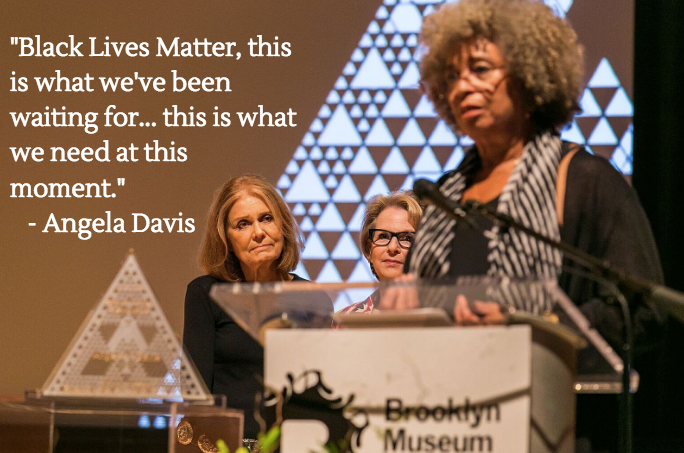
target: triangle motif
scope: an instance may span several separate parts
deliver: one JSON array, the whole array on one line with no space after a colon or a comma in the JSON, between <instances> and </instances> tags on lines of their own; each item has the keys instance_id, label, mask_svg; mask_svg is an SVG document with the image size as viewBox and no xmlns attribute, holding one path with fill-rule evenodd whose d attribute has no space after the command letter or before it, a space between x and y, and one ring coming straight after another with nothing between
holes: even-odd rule
<instances>
[{"instance_id":1,"label":"triangle motif","mask_svg":"<svg viewBox=\"0 0 684 453\"><path fill-rule=\"evenodd\" d=\"M336 267L332 261L328 260L319 274L316 281L323 283L334 283L342 281L341 277Z\"/></svg>"},{"instance_id":2,"label":"triangle motif","mask_svg":"<svg viewBox=\"0 0 684 453\"><path fill-rule=\"evenodd\" d=\"M371 195L384 193L400 184L402 189L410 189L417 178L438 179L443 172L455 169L474 142L469 137L456 134L446 122L438 117L433 105L420 90L421 79L419 65L422 53L418 38L423 18L450 0L382 0L347 61L340 65L341 70L298 147L278 183L290 207L320 205L321 215L305 214L298 218L310 242L302 257L302 269L311 266L307 275L328 281L337 281L341 278L375 280L368 270L365 258L358 256L358 265L350 275L353 248L345 242L348 234L354 236L361 226L364 203ZM589 77L590 81L581 94L581 113L560 131L562 139L586 145L588 152L594 145L605 156L612 155L612 163L624 173L631 172L633 126L624 131L633 115L633 104L607 58L603 58ZM561 18L572 8L574 0L544 0ZM340 235L331 243L330 234Z\"/></svg>"},{"instance_id":3,"label":"triangle motif","mask_svg":"<svg viewBox=\"0 0 684 453\"><path fill-rule=\"evenodd\" d=\"M361 201L361 197L351 177L347 173L343 178L335 191L332 198L334 202L357 202Z\"/></svg>"},{"instance_id":4,"label":"triangle motif","mask_svg":"<svg viewBox=\"0 0 684 453\"><path fill-rule=\"evenodd\" d=\"M313 231L309 236L306 242L303 250L301 256L305 259L328 259L328 251L320 237L316 231Z\"/></svg>"},{"instance_id":5,"label":"triangle motif","mask_svg":"<svg viewBox=\"0 0 684 453\"><path fill-rule=\"evenodd\" d=\"M616 88L620 86L620 83L612 67L606 58L603 58L600 62L596 70L592 76L588 84L588 88Z\"/></svg>"},{"instance_id":6,"label":"triangle motif","mask_svg":"<svg viewBox=\"0 0 684 453\"><path fill-rule=\"evenodd\" d=\"M330 174L327 178L325 182L325 186L330 189L333 189L337 187L338 183L337 179L334 175Z\"/></svg>"},{"instance_id":7,"label":"triangle motif","mask_svg":"<svg viewBox=\"0 0 684 453\"><path fill-rule=\"evenodd\" d=\"M333 203L329 203L323 211L316 225L316 229L319 231L344 231L346 226L339 212Z\"/></svg>"},{"instance_id":8,"label":"triangle motif","mask_svg":"<svg viewBox=\"0 0 684 453\"><path fill-rule=\"evenodd\" d=\"M371 282L375 280L369 267L366 261L358 263L352 272L349 279L350 282Z\"/></svg>"},{"instance_id":9,"label":"triangle motif","mask_svg":"<svg viewBox=\"0 0 684 453\"><path fill-rule=\"evenodd\" d=\"M398 82L398 86L402 89L418 89L420 80L420 73L417 65L413 62L409 64L404 73Z\"/></svg>"},{"instance_id":10,"label":"triangle motif","mask_svg":"<svg viewBox=\"0 0 684 453\"><path fill-rule=\"evenodd\" d=\"M373 197L377 195L387 195L390 191L381 175L376 175L376 176L371 184L364 197L364 201L368 201Z\"/></svg>"},{"instance_id":11,"label":"triangle motif","mask_svg":"<svg viewBox=\"0 0 684 453\"><path fill-rule=\"evenodd\" d=\"M202 379L176 337L148 283L133 253L129 253L115 278L102 298L88 316L41 390L42 395L48 397L86 398L150 399L208 401L212 399Z\"/></svg>"},{"instance_id":12,"label":"triangle motif","mask_svg":"<svg viewBox=\"0 0 684 453\"><path fill-rule=\"evenodd\" d=\"M393 147L381 168L381 173L386 174L406 174L410 172L410 169L406 161L398 147Z\"/></svg>"},{"instance_id":13,"label":"triangle motif","mask_svg":"<svg viewBox=\"0 0 684 453\"><path fill-rule=\"evenodd\" d=\"M455 146L457 143L457 138L452 130L448 127L444 121L440 120L429 138L428 143L433 146Z\"/></svg>"},{"instance_id":14,"label":"triangle motif","mask_svg":"<svg viewBox=\"0 0 684 453\"><path fill-rule=\"evenodd\" d=\"M356 90L369 89L377 90L380 89L392 89L395 85L395 81L376 47L372 48L368 53L364 61L358 70L351 83L351 88Z\"/></svg>"},{"instance_id":15,"label":"triangle motif","mask_svg":"<svg viewBox=\"0 0 684 453\"><path fill-rule=\"evenodd\" d=\"M413 167L413 173L437 172L441 172L442 168L432 150L429 146L425 146L421 152Z\"/></svg>"},{"instance_id":16,"label":"triangle motif","mask_svg":"<svg viewBox=\"0 0 684 453\"><path fill-rule=\"evenodd\" d=\"M402 3L394 8L389 19L394 25L396 30L400 33L408 34L409 33L419 33L423 18L421 13L415 5L408 3Z\"/></svg>"},{"instance_id":17,"label":"triangle motif","mask_svg":"<svg viewBox=\"0 0 684 453\"><path fill-rule=\"evenodd\" d=\"M313 230L314 228L313 222L312 222L311 218L307 216L300 223L300 230L304 232L308 232Z\"/></svg>"},{"instance_id":18,"label":"triangle motif","mask_svg":"<svg viewBox=\"0 0 684 453\"><path fill-rule=\"evenodd\" d=\"M580 99L580 104L582 112L576 116L586 117L596 117L601 116L602 113L599 105L595 98L589 89L585 89L581 98Z\"/></svg>"},{"instance_id":19,"label":"triangle motif","mask_svg":"<svg viewBox=\"0 0 684 453\"><path fill-rule=\"evenodd\" d=\"M629 117L633 116L633 107L631 102L627 94L621 86L616 92L609 104L606 108L605 113L606 116L625 116Z\"/></svg>"},{"instance_id":20,"label":"triangle motif","mask_svg":"<svg viewBox=\"0 0 684 453\"><path fill-rule=\"evenodd\" d=\"M390 146L394 145L394 138L392 134L384 121L380 117L373 125L371 129L366 137L365 141L366 145L371 146Z\"/></svg>"},{"instance_id":21,"label":"triangle motif","mask_svg":"<svg viewBox=\"0 0 684 453\"><path fill-rule=\"evenodd\" d=\"M388 44L387 40L384 35L380 34L376 37L375 44L375 46L379 48L383 48L387 46Z\"/></svg>"},{"instance_id":22,"label":"triangle motif","mask_svg":"<svg viewBox=\"0 0 684 453\"><path fill-rule=\"evenodd\" d=\"M366 147L360 147L356 155L349 166L348 170L350 174L373 174L377 173L377 168L373 160L371 155Z\"/></svg>"},{"instance_id":23,"label":"triangle motif","mask_svg":"<svg viewBox=\"0 0 684 453\"><path fill-rule=\"evenodd\" d=\"M423 95L414 110L414 117L436 117L437 115L432 104L428 99L427 96Z\"/></svg>"},{"instance_id":24,"label":"triangle motif","mask_svg":"<svg viewBox=\"0 0 684 453\"><path fill-rule=\"evenodd\" d=\"M285 196L285 200L292 203L297 202L325 202L329 200L329 194L316 169L311 161L306 161L297 175L290 188Z\"/></svg>"},{"instance_id":25,"label":"triangle motif","mask_svg":"<svg viewBox=\"0 0 684 453\"><path fill-rule=\"evenodd\" d=\"M411 115L411 111L406 102L404 98L399 90L394 90L391 95L384 107L382 113L383 117L408 117Z\"/></svg>"},{"instance_id":26,"label":"triangle motif","mask_svg":"<svg viewBox=\"0 0 684 453\"><path fill-rule=\"evenodd\" d=\"M603 116L594 129L589 138L587 142L590 145L617 145L618 140L608 122Z\"/></svg>"},{"instance_id":27,"label":"triangle motif","mask_svg":"<svg viewBox=\"0 0 684 453\"><path fill-rule=\"evenodd\" d=\"M354 241L348 232L342 235L339 241L330 256L334 259L358 259L362 257Z\"/></svg>"},{"instance_id":28,"label":"triangle motif","mask_svg":"<svg viewBox=\"0 0 684 453\"><path fill-rule=\"evenodd\" d=\"M355 126L346 109L343 105L338 105L318 139L319 146L359 146L362 141L360 136Z\"/></svg>"},{"instance_id":29,"label":"triangle motif","mask_svg":"<svg viewBox=\"0 0 684 453\"><path fill-rule=\"evenodd\" d=\"M407 123L405 127L397 140L397 144L401 146L423 146L426 141L425 137L415 119L410 119Z\"/></svg>"}]
</instances>

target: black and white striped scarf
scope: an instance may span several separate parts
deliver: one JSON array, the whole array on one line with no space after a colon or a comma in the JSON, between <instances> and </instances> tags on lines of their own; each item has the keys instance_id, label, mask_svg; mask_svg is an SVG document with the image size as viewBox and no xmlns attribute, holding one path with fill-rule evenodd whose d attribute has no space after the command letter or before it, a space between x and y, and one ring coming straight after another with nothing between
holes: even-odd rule
<instances>
[{"instance_id":1,"label":"black and white striped scarf","mask_svg":"<svg viewBox=\"0 0 684 453\"><path fill-rule=\"evenodd\" d=\"M540 233L556 240L561 239L556 211L556 178L561 156L561 139L552 133L542 133L526 144L522 155L498 199L497 211L508 215ZM546 298L520 291L521 285L505 285L511 279L533 279L556 280L561 272L562 256L559 251L525 234L512 229L501 231L499 226L494 224L488 246L488 276L493 277L504 283L491 295L501 301L533 313L548 311L551 307ZM449 274L452 243L455 234L456 220L433 205L427 207L421 222L411 252L409 271L424 279L435 280L445 279ZM440 186L441 193L455 202L460 201L467 183L480 167L481 163L477 150L473 148L466 155L459 168L446 178Z\"/></svg>"}]
</instances>

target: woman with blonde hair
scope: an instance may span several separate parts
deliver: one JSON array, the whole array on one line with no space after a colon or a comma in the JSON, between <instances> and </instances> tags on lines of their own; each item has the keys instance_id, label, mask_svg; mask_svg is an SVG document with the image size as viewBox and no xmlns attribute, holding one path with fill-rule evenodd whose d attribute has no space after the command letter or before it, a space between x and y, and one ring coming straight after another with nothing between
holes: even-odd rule
<instances>
[{"instance_id":1,"label":"woman with blonde hair","mask_svg":"<svg viewBox=\"0 0 684 453\"><path fill-rule=\"evenodd\" d=\"M273 187L261 177L250 175L231 179L216 192L207 217L206 230L199 257L200 268L207 274L194 280L187 286L183 339L185 347L212 394L226 394L228 406L245 411L244 428L245 437L256 439L259 427L254 417L255 395L262 392L263 370L263 348L208 296L213 284L231 282L265 282L303 280L292 272L298 264L302 244L298 227L287 205Z\"/></svg>"},{"instance_id":2,"label":"woman with blonde hair","mask_svg":"<svg viewBox=\"0 0 684 453\"><path fill-rule=\"evenodd\" d=\"M412 192L406 191L400 191L384 195L377 195L368 202L364 215L359 241L362 253L369 263L371 270L379 281L397 279L403 274L406 257L413 243L416 230L422 216L422 209ZM379 293L375 292L365 300L345 308L340 313L371 313L377 305Z\"/></svg>"}]
</instances>

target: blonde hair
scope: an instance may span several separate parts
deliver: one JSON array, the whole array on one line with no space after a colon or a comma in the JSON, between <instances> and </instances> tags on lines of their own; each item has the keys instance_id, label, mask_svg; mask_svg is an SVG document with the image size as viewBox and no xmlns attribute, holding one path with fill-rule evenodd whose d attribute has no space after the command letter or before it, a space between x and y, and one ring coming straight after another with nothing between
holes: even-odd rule
<instances>
[{"instance_id":1,"label":"blonde hair","mask_svg":"<svg viewBox=\"0 0 684 453\"><path fill-rule=\"evenodd\" d=\"M412 191L400 191L393 192L388 195L377 195L370 200L365 209L362 227L359 238L359 243L363 254L366 259L370 261L370 255L371 243L369 235L369 230L375 227L376 221L381 212L390 207L394 207L407 210L409 218L409 222L416 230L422 216L422 209L415 196Z\"/></svg>"},{"instance_id":2,"label":"blonde hair","mask_svg":"<svg viewBox=\"0 0 684 453\"><path fill-rule=\"evenodd\" d=\"M484 38L494 43L499 49L506 62L506 70L519 85L531 120L538 130L558 129L570 120L575 112L580 111L578 100L581 92L581 80L583 72L583 48L578 44L576 34L566 21L556 16L548 6L538 0L462 0L457 3L445 5L425 19L420 36L424 51L421 61L421 84L439 115L455 129L456 122L447 100L447 84L446 77L447 63L460 48L480 38Z\"/></svg>"},{"instance_id":3,"label":"blonde hair","mask_svg":"<svg viewBox=\"0 0 684 453\"><path fill-rule=\"evenodd\" d=\"M283 250L277 262L277 268L282 277L294 270L299 262L300 251L303 246L299 229L292 214L287 205L272 185L263 178L255 175L247 175L231 179L215 192L213 201L207 216L206 229L199 255L199 266L205 273L228 282L235 282L244 281L244 276L238 258L231 249L227 236L228 217L231 209L241 196L245 193L260 198L269 208L277 226L281 229L284 240Z\"/></svg>"}]
</instances>

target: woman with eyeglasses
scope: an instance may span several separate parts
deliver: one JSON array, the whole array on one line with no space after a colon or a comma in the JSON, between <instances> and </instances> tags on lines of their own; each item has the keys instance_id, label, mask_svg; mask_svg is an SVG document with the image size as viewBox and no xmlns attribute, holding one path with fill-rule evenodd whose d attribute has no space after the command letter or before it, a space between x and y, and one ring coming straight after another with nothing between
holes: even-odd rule
<instances>
[{"instance_id":1,"label":"woman with eyeglasses","mask_svg":"<svg viewBox=\"0 0 684 453\"><path fill-rule=\"evenodd\" d=\"M474 142L457 169L445 174L437 183L441 193L457 204L475 200L553 239L563 241L635 275L658 282L664 278L649 223L634 191L608 160L561 141L560 130L580 111L579 98L582 93L583 50L570 23L554 14L541 0L464 0L446 4L425 18L420 36L423 51L421 59L421 86L441 119L461 135L468 135ZM579 275L571 269L582 269L551 247L512 228L506 230L484 218L471 219L479 226L472 230L465 221L452 219L435 206L427 207L407 260L407 271L417 278L451 282L463 275L487 275L494 278L555 279L593 326L618 351L622 347L623 324L619 306L611 303L608 289ZM631 308L637 349L647 351L657 337L663 319L650 302L635 298ZM483 325L503 322L500 304L490 301L468 301L462 295L455 299L454 318L458 324ZM604 429L603 411L579 410L577 434L594 437L591 431ZM536 314L550 309L546 300L512 296L505 302ZM420 304L416 298L382 296L380 309L410 309ZM593 413L599 417L593 422L585 416Z\"/></svg>"},{"instance_id":2,"label":"woman with eyeglasses","mask_svg":"<svg viewBox=\"0 0 684 453\"><path fill-rule=\"evenodd\" d=\"M424 19L420 39L424 50L421 61L421 85L441 119L450 124L457 134L469 136L476 144L466 152L458 168L442 176L438 182L439 190L453 201L464 204L471 199L509 216L546 236L569 243L626 271L656 281L662 281L662 272L650 227L635 193L608 160L561 141L560 130L580 110L579 97L582 92L583 50L572 27L539 0L463 0L445 5ZM435 206L427 207L407 261L407 271L419 279L452 280L463 275L487 275L497 277L556 279L587 318L616 347L622 339L619 308L605 303L606 292L594 283L562 270L571 263L550 246L513 229L503 230L485 218L474 218L480 228L472 229L465 222L454 220ZM466 304L463 299L456 301L455 320L463 324L490 324L503 318L498 304L489 303ZM661 319L651 304L635 303L633 316L643 333L657 327ZM532 303L522 308L538 314L549 308ZM382 308L391 308L392 300L383 297Z\"/></svg>"},{"instance_id":3,"label":"woman with eyeglasses","mask_svg":"<svg viewBox=\"0 0 684 453\"><path fill-rule=\"evenodd\" d=\"M422 216L422 209L412 192L394 192L387 195L377 195L368 202L364 215L359 241L363 255L368 261L372 271L378 280L388 280L395 279L403 275L406 256L413 243L416 229ZM371 313L378 304L378 293L374 292L367 300L352 305L343 309L340 313Z\"/></svg>"}]
</instances>

